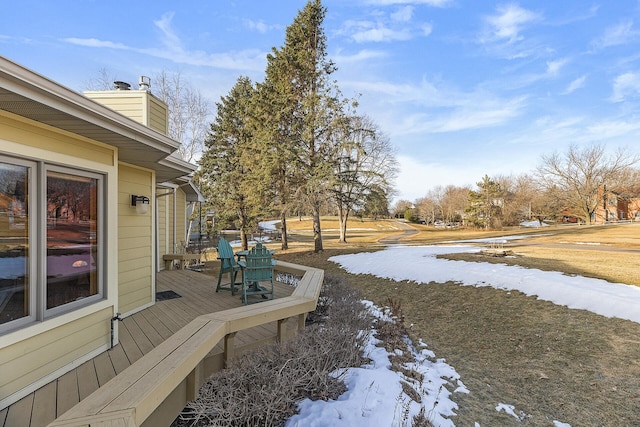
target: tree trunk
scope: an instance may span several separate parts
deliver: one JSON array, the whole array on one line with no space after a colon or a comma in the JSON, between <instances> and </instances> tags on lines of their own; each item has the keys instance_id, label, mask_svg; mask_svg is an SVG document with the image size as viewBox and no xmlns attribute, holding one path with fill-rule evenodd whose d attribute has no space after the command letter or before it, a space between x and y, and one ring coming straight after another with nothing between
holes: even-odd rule
<instances>
[{"instance_id":1,"label":"tree trunk","mask_svg":"<svg viewBox=\"0 0 640 427\"><path fill-rule=\"evenodd\" d=\"M248 241L247 234L244 227L240 227L240 238L241 242L242 250L248 250Z\"/></svg>"},{"instance_id":2,"label":"tree trunk","mask_svg":"<svg viewBox=\"0 0 640 427\"><path fill-rule=\"evenodd\" d=\"M313 225L314 247L314 252L317 253L322 251L323 247L321 231L320 216L320 207L317 202L313 204Z\"/></svg>"},{"instance_id":3,"label":"tree trunk","mask_svg":"<svg viewBox=\"0 0 640 427\"><path fill-rule=\"evenodd\" d=\"M286 211L282 209L280 218L281 222L281 249L284 250L288 249L288 239L287 232L286 215Z\"/></svg>"},{"instance_id":4,"label":"tree trunk","mask_svg":"<svg viewBox=\"0 0 640 427\"><path fill-rule=\"evenodd\" d=\"M247 229L248 219L244 209L242 208L237 208L238 220L238 224L237 224L240 235L241 247L242 250L248 250L248 240L246 231Z\"/></svg>"},{"instance_id":5,"label":"tree trunk","mask_svg":"<svg viewBox=\"0 0 640 427\"><path fill-rule=\"evenodd\" d=\"M346 240L347 223L349 211L348 210L344 211L343 207L339 207L338 212L339 214L340 232L339 242L344 243L348 242Z\"/></svg>"}]
</instances>

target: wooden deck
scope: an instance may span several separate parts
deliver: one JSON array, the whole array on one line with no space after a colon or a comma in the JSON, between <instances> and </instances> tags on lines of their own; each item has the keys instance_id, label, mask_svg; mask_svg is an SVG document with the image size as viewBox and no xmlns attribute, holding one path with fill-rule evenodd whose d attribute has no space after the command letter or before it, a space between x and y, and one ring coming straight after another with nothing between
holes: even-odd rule
<instances>
[{"instance_id":1,"label":"wooden deck","mask_svg":"<svg viewBox=\"0 0 640 427\"><path fill-rule=\"evenodd\" d=\"M125 319L119 323L119 344L36 391L0 412L0 427L44 427L132 364L198 316L241 306L240 293L233 297L229 291L214 292L218 276L186 270L176 270L157 273L157 292L171 290L179 294L179 298L158 302L154 305ZM277 327L275 323L238 332L235 340L238 347L259 345L275 336ZM280 283L276 283L275 298L290 296L294 288ZM218 345L212 353L223 352L222 345Z\"/></svg>"}]
</instances>

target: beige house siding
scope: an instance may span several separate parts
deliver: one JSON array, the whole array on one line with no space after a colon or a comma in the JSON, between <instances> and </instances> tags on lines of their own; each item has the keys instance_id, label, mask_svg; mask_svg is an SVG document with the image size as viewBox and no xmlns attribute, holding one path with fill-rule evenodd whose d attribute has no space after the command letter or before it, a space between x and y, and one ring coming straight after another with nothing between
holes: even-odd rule
<instances>
[{"instance_id":1,"label":"beige house siding","mask_svg":"<svg viewBox=\"0 0 640 427\"><path fill-rule=\"evenodd\" d=\"M102 174L105 188L104 242L104 281L103 286L104 298L92 304L54 316L38 320L0 336L0 408L4 407L107 349L110 343L110 320L117 308L117 214L109 208L117 205L117 192L107 190L118 187L117 151L112 147L33 121L0 111L0 153L21 158L45 161L49 163Z\"/></svg>"},{"instance_id":2,"label":"beige house siding","mask_svg":"<svg viewBox=\"0 0 640 427\"><path fill-rule=\"evenodd\" d=\"M117 91L96 91L84 92L84 95L124 115L165 135L168 135L168 116L166 104L149 92L145 90L119 90Z\"/></svg>"},{"instance_id":3,"label":"beige house siding","mask_svg":"<svg viewBox=\"0 0 640 427\"><path fill-rule=\"evenodd\" d=\"M70 154L75 159L87 160L109 166L114 166L116 153L112 147L85 138L25 119L19 116L0 110L0 151L15 152L11 148L11 144L19 144L32 149L25 152L26 157L52 159L51 153L57 153L65 156ZM44 153L48 157L41 157Z\"/></svg>"},{"instance_id":4,"label":"beige house siding","mask_svg":"<svg viewBox=\"0 0 640 427\"><path fill-rule=\"evenodd\" d=\"M2 349L0 353L0 373L0 395L4 398L40 382L48 382L51 375L58 372L63 373L74 367L78 360L88 359L87 355L95 356L96 352L101 352L107 350L110 342L110 319L112 315L112 308L106 308L82 318L14 344Z\"/></svg>"},{"instance_id":5,"label":"beige house siding","mask_svg":"<svg viewBox=\"0 0 640 427\"><path fill-rule=\"evenodd\" d=\"M153 200L153 189L154 175L152 171L147 170L120 163L119 173L118 210L119 219L118 238L119 243L118 264L119 283L118 288L119 311L124 314L130 313L145 307L153 302L154 289L153 258L153 219L154 211L152 202L147 214L138 214L131 204L131 195L143 195Z\"/></svg>"},{"instance_id":6,"label":"beige house siding","mask_svg":"<svg viewBox=\"0 0 640 427\"><path fill-rule=\"evenodd\" d=\"M155 97L149 95L148 100L148 126L168 136L168 111L166 106L162 101Z\"/></svg>"}]
</instances>

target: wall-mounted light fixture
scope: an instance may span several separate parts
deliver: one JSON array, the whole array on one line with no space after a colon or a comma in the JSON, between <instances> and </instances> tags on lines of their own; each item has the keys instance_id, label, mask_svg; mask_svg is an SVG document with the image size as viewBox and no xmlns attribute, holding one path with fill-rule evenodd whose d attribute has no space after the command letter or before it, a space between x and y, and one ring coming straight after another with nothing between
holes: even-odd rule
<instances>
[{"instance_id":1,"label":"wall-mounted light fixture","mask_svg":"<svg viewBox=\"0 0 640 427\"><path fill-rule=\"evenodd\" d=\"M139 214L146 214L148 211L150 200L148 197L140 195L132 195L131 198L131 206L136 208L136 212Z\"/></svg>"}]
</instances>

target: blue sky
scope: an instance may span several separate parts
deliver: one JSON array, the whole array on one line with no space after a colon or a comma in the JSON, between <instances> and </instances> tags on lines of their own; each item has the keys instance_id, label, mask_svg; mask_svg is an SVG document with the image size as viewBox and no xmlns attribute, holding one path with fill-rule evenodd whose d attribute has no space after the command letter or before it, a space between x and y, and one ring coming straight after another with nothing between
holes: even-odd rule
<instances>
[{"instance_id":1,"label":"blue sky","mask_svg":"<svg viewBox=\"0 0 640 427\"><path fill-rule=\"evenodd\" d=\"M436 186L476 184L485 174L492 176L532 172L543 154L565 151L569 144L604 144L609 148L625 147L640 154L640 2L628 0L587 1L370 0L324 0L328 12L325 21L329 55L339 67L336 77L345 96L359 96L359 111L372 117L395 145L402 170L397 182L398 197L414 201ZM3 3L0 18L0 54L79 92L104 68L119 79L135 84L140 75L153 76L162 70L177 71L213 103L227 93L241 74L261 82L269 49L283 45L285 30L306 2L254 0L146 1L58 0L54 2L22 0Z\"/></svg>"}]
</instances>

